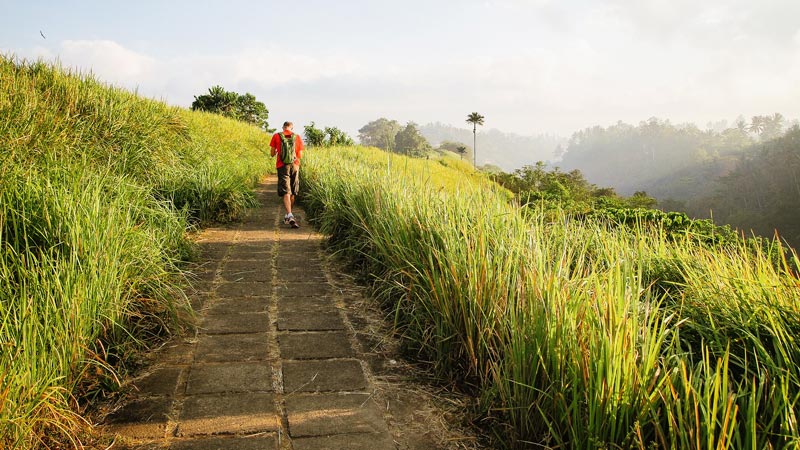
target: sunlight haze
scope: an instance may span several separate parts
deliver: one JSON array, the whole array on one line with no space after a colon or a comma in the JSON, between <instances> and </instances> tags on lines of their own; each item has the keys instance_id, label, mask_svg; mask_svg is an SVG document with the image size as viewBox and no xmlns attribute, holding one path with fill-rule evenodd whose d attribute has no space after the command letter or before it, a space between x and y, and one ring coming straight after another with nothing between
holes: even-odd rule
<instances>
[{"instance_id":1,"label":"sunlight haze","mask_svg":"<svg viewBox=\"0 0 800 450\"><path fill-rule=\"evenodd\" d=\"M286 120L337 126L356 137L358 128L379 117L419 123L440 122L466 128L465 116L475 110L486 116L486 127L526 135L553 132L565 137L582 128L624 121L636 124L653 116L679 123L690 121L704 128L708 122L780 112L790 120L800 117L800 2L795 0L627 1L569 1L527 0L407 2L364 1L228 2L59 2L2 0L3 27L0 31L0 52L26 58L58 59L66 66L92 71L101 79L180 106L190 106L194 96L217 84L237 92L251 92L268 106L271 125Z\"/></svg>"}]
</instances>

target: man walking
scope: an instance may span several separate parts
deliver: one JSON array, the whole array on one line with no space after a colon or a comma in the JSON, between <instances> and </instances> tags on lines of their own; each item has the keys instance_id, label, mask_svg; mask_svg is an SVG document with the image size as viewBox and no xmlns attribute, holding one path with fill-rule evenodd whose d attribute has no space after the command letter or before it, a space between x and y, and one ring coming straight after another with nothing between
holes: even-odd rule
<instances>
[{"instance_id":1,"label":"man walking","mask_svg":"<svg viewBox=\"0 0 800 450\"><path fill-rule=\"evenodd\" d=\"M299 173L300 161L304 147L301 137L293 132L293 123L288 121L283 124L283 131L273 135L270 144L271 149L270 153L272 157L278 156L276 163L278 177L277 190L278 196L282 197L286 212L284 223L289 225L293 228L299 228L299 224L292 212L292 207L299 189Z\"/></svg>"}]
</instances>

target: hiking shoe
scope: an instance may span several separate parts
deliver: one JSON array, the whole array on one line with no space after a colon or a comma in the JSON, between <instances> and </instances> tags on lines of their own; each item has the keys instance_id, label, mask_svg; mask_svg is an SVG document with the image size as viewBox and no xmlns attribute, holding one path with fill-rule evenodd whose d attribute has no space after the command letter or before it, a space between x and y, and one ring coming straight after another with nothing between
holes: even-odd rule
<instances>
[{"instance_id":1,"label":"hiking shoe","mask_svg":"<svg viewBox=\"0 0 800 450\"><path fill-rule=\"evenodd\" d=\"M298 228L300 227L294 217L290 217L288 220L289 225L293 228Z\"/></svg>"},{"instance_id":2,"label":"hiking shoe","mask_svg":"<svg viewBox=\"0 0 800 450\"><path fill-rule=\"evenodd\" d=\"M285 216L283 220L283 222L285 225L289 225L289 220L291 219L287 216Z\"/></svg>"}]
</instances>

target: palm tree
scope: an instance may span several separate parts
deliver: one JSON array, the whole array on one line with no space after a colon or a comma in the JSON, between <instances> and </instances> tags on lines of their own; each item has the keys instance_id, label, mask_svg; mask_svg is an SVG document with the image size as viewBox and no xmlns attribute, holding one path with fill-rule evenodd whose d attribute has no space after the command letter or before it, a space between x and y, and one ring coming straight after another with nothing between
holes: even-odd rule
<instances>
[{"instance_id":1,"label":"palm tree","mask_svg":"<svg viewBox=\"0 0 800 450\"><path fill-rule=\"evenodd\" d=\"M766 124L765 121L765 117L761 116L753 116L751 124L749 127L749 131L759 135L763 132Z\"/></svg>"},{"instance_id":2,"label":"palm tree","mask_svg":"<svg viewBox=\"0 0 800 450\"><path fill-rule=\"evenodd\" d=\"M473 135L474 139L473 146L473 165L476 166L476 155L477 151L476 146L476 129L477 125L484 125L484 116L477 112L473 112L468 115L466 122L473 124Z\"/></svg>"},{"instance_id":3,"label":"palm tree","mask_svg":"<svg viewBox=\"0 0 800 450\"><path fill-rule=\"evenodd\" d=\"M460 159L463 160L463 155L466 154L467 149L466 146L462 145L460 145L457 147L457 151L460 155Z\"/></svg>"}]
</instances>

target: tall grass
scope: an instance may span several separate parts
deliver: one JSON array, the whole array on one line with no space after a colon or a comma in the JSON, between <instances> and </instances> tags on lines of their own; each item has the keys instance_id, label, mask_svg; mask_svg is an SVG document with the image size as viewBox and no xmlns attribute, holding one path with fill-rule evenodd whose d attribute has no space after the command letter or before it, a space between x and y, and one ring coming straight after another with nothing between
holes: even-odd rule
<instances>
[{"instance_id":1,"label":"tall grass","mask_svg":"<svg viewBox=\"0 0 800 450\"><path fill-rule=\"evenodd\" d=\"M798 365L798 278L791 270L797 259L775 266L772 255L761 254L746 246L708 246L688 239L678 242L651 228L618 229L593 219L576 220L563 213L527 214L508 202L508 195L471 174L433 162L407 160L364 148L342 148L311 153L304 167L305 204L337 250L353 259L371 278L376 296L393 310L408 345L445 379L457 381L480 396L482 412L493 424L496 446L510 448L609 448L740 449L795 448L800 442L797 420L800 379Z\"/></svg>"},{"instance_id":2,"label":"tall grass","mask_svg":"<svg viewBox=\"0 0 800 450\"><path fill-rule=\"evenodd\" d=\"M253 201L252 183L269 168L263 153L267 137L255 128L209 114L191 113L106 85L90 77L69 73L52 64L21 62L0 57L0 197L0 448L31 448L55 443L76 442L88 425L81 417L77 396L114 388L114 366L153 336L166 334L177 324L175 311L188 307L181 290L184 284L181 264L193 251L184 234L196 222L236 219Z\"/></svg>"}]
</instances>

